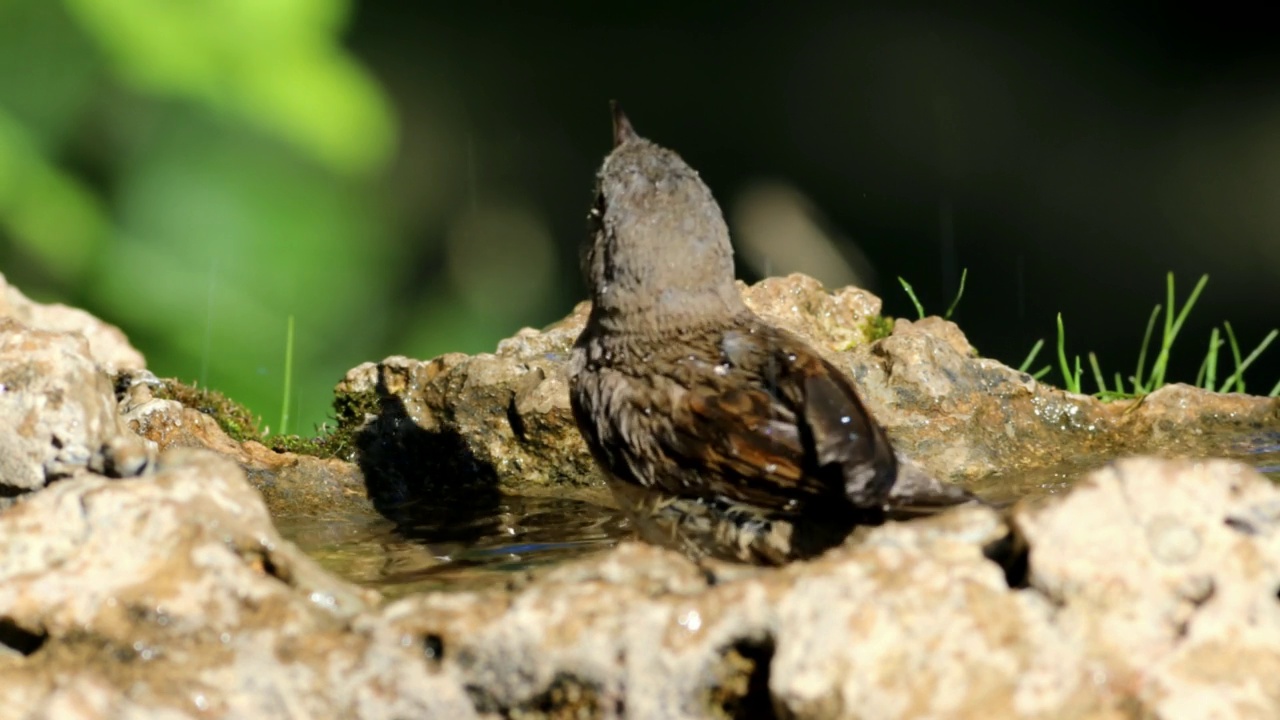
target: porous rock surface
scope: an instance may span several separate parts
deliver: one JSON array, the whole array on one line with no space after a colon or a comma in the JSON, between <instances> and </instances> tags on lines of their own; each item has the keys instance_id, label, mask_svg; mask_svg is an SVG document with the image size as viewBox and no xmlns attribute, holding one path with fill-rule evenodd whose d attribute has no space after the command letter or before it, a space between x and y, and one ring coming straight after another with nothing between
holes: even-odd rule
<instances>
[{"instance_id":1,"label":"porous rock surface","mask_svg":"<svg viewBox=\"0 0 1280 720\"><path fill-rule=\"evenodd\" d=\"M141 471L155 451L129 430L117 411L111 379L94 361L88 341L81 334L43 330L26 326L10 318L0 317L0 507L19 493L31 491L93 465L101 471L119 475L131 475Z\"/></svg>"},{"instance_id":2,"label":"porous rock surface","mask_svg":"<svg viewBox=\"0 0 1280 720\"><path fill-rule=\"evenodd\" d=\"M1272 717L1280 708L1273 675L1280 660L1280 491L1249 468L1227 461L1126 460L1092 475L1072 494L1015 510L1011 522L1030 553L1009 552L1008 524L996 512L975 506L931 519L880 527L822 557L775 571L694 565L673 552L634 543L492 591L420 594L389 603L327 575L275 533L261 500L234 464L207 451L179 450L162 455L155 474L115 481L89 473L57 482L0 514L0 717L350 717L861 718Z\"/></svg>"},{"instance_id":3,"label":"porous rock surface","mask_svg":"<svg viewBox=\"0 0 1280 720\"><path fill-rule=\"evenodd\" d=\"M47 304L32 301L0 273L0 318L11 318L31 329L60 333L73 333L82 336L87 343L90 359L108 372L145 369L145 360L142 354L131 345L123 332L117 327L97 318L81 309L57 303Z\"/></svg>"},{"instance_id":4,"label":"porous rock surface","mask_svg":"<svg viewBox=\"0 0 1280 720\"><path fill-rule=\"evenodd\" d=\"M208 451L176 450L161 456L158 471L140 478L113 480L87 473L61 481L0 513L0 707L0 717L112 718L117 717L338 718L469 717L472 707L458 685L433 674L412 646L376 641L350 627L354 617L373 608L378 598L328 575L275 532L263 502L233 463Z\"/></svg>"},{"instance_id":5,"label":"porous rock surface","mask_svg":"<svg viewBox=\"0 0 1280 720\"><path fill-rule=\"evenodd\" d=\"M1143 453L1201 456L1221 454L1220 437L1280 425L1280 399L1214 393L1183 385L1169 385L1139 401L1106 403L1049 386L991 359L979 358L955 324L933 317L918 321L897 320L890 336L867 343L870 324L880 314L880 299L854 287L830 293L814 280L799 274L741 287L748 306L768 320L801 334L854 379L869 410L886 427L899 452L939 479L959 481L1074 462L1081 458ZM380 480L370 491L393 501L446 492L460 485L520 492L579 488L600 482L569 409L566 372L568 354L587 317L586 302L563 320L543 330L524 329L489 354L449 354L425 362L398 356L352 368L336 390L340 403L352 411L338 419L356 430L363 466Z\"/></svg>"},{"instance_id":6,"label":"porous rock surface","mask_svg":"<svg viewBox=\"0 0 1280 720\"><path fill-rule=\"evenodd\" d=\"M365 490L364 478L357 464L335 458L323 458L286 452L276 452L253 440L237 442L227 435L211 415L171 399L156 396L156 382L148 380L149 374L130 374L119 377L118 408L121 416L132 430L158 448L206 448L232 459L247 473L251 482L262 494L273 514L322 516L373 511Z\"/></svg>"},{"instance_id":7,"label":"porous rock surface","mask_svg":"<svg viewBox=\"0 0 1280 720\"><path fill-rule=\"evenodd\" d=\"M1280 488L1246 465L1223 460L1132 458L1109 463L1060 496L1022 503L1005 513L973 505L931 518L870 529L812 561L775 569L693 564L673 552L634 543L486 589L412 595L392 602L330 575L275 531L262 493L350 494L357 491L341 471L307 487L303 471L284 489L263 483L264 467L288 465L260 445L233 443L203 414L151 395L140 375L112 376L79 332L59 333L0 318L0 400L21 412L7 434L38 426L47 445L0 444L0 480L9 504L0 509L0 718L597 718L962 718L1277 717L1280 711ZM928 398L958 412L943 375L976 378L960 396L985 386L1050 417L1009 420L1015 434L1040 425L1091 438L1081 414L1119 434L1126 427L1195 438L1203 423L1276 431L1274 405L1230 395L1209 411L1198 392L1179 387L1146 401L1161 413L1139 420L1070 396L1036 405L1049 391L987 361L973 360L953 325L901 322L893 336L869 345L854 337L821 336L831 356L847 365L902 439L926 410L890 404ZM502 389L500 363L453 356L431 373L409 361L365 368L383 388L374 417L406 436L365 435L363 449L460 451L481 475L492 451L458 427L521 428L522 471L534 472L560 404L556 366L582 311L558 328L509 340L494 358L524 358L522 394ZM856 290L833 296L791 278L771 288L819 333L824 321L845 329L854 304L875 302ZM489 410L398 401L396 390L487 400ZM944 456L976 466L1011 451L974 449L951 455L918 440L921 460ZM541 469L543 485L586 481L565 476L570 471ZM901 362L925 354L945 361L936 372ZM489 481L499 486L510 469L490 468ZM77 447L71 463L47 449ZM992 423L997 416L978 414L968 424ZM415 450L394 443L427 439Z\"/></svg>"}]
</instances>

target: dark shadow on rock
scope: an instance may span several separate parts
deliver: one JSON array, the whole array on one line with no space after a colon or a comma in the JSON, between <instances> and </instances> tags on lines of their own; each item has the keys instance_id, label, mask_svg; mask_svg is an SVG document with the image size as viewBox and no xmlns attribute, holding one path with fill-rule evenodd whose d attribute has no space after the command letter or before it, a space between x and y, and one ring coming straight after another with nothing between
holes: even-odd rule
<instances>
[{"instance_id":1,"label":"dark shadow on rock","mask_svg":"<svg viewBox=\"0 0 1280 720\"><path fill-rule=\"evenodd\" d=\"M771 667L775 651L775 644L772 637L742 638L721 651L720 663L716 671L718 684L709 689L708 699L713 716L744 720L773 720L778 717L769 690Z\"/></svg>"},{"instance_id":2,"label":"dark shadow on rock","mask_svg":"<svg viewBox=\"0 0 1280 720\"><path fill-rule=\"evenodd\" d=\"M1010 532L1001 538L984 546L983 551L984 556L1001 567L1004 572L1006 582L1010 589L1017 590L1029 588L1029 547L1026 541L1014 531Z\"/></svg>"},{"instance_id":3,"label":"dark shadow on rock","mask_svg":"<svg viewBox=\"0 0 1280 720\"><path fill-rule=\"evenodd\" d=\"M365 479L367 496L378 511L398 524L423 522L422 513L442 514L456 522L463 517L486 517L496 512L499 500L498 477L492 466L477 459L464 437L456 432L429 432L421 428L408 413L402 398L388 391L380 370L376 386L378 414L356 433L357 462Z\"/></svg>"},{"instance_id":4,"label":"dark shadow on rock","mask_svg":"<svg viewBox=\"0 0 1280 720\"><path fill-rule=\"evenodd\" d=\"M41 648L48 638L47 634L32 632L21 627L9 617L0 617L0 649L6 648L25 656L29 656Z\"/></svg>"}]
</instances>

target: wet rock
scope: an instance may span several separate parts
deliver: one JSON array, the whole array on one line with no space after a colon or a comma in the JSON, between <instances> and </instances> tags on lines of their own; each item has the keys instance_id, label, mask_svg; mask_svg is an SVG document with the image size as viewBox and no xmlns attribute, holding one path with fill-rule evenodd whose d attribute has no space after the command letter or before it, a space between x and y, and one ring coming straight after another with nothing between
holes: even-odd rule
<instances>
[{"instance_id":1,"label":"wet rock","mask_svg":"<svg viewBox=\"0 0 1280 720\"><path fill-rule=\"evenodd\" d=\"M590 717L792 717L1064 717L1109 707L1115 699L1095 694L1082 646L1053 627L1053 607L1037 594L1010 592L1001 568L984 557L983 546L1004 533L1000 520L989 509L973 508L927 522L888 526L872 531L856 546L778 571L753 571L708 585L705 575L678 554L645 545L625 544L607 556L556 570L516 595L453 594L412 597L390 604L377 620L390 624L381 631L431 639L442 670L458 674L480 710L504 716L540 709L548 714L581 712Z\"/></svg>"},{"instance_id":2,"label":"wet rock","mask_svg":"<svg viewBox=\"0 0 1280 720\"><path fill-rule=\"evenodd\" d=\"M1122 461L1090 475L1069 494L1055 502L1020 508L1014 520L1030 548L1027 582L1059 608L1056 622L1062 631L1083 639L1090 656L1107 666L1106 685L1112 688L1135 688L1149 713L1158 717L1274 717L1280 710L1280 687L1275 683L1280 657L1280 489L1246 466L1226 461L1177 462L1137 459Z\"/></svg>"},{"instance_id":3,"label":"wet rock","mask_svg":"<svg viewBox=\"0 0 1280 720\"><path fill-rule=\"evenodd\" d=\"M232 459L247 472L250 480L263 495L269 509L276 515L307 515L312 517L356 512L372 513L372 507L366 494L364 478L356 464L334 458L325 458L286 452L277 452L254 440L234 441L210 414L171 399L156 397L155 390L160 383L137 376L121 378L117 385L120 390L119 411L131 430L163 450L178 448L202 448L211 450Z\"/></svg>"},{"instance_id":4,"label":"wet rock","mask_svg":"<svg viewBox=\"0 0 1280 720\"><path fill-rule=\"evenodd\" d=\"M117 412L113 386L105 371L92 360L88 342L81 334L35 329L9 318L0 318L0 503L22 493L34 490L92 465L113 475L136 474L144 469L153 451L126 428Z\"/></svg>"},{"instance_id":5,"label":"wet rock","mask_svg":"<svg viewBox=\"0 0 1280 720\"><path fill-rule=\"evenodd\" d=\"M483 354L471 357L454 354L423 362L395 356L376 364L366 363L350 371L338 387L339 402L369 407L358 420L354 435L360 464L375 502L393 504L420 497L438 498L491 494L499 490L526 493L545 489L600 485L592 461L574 425L568 400L564 357L551 353L535 357Z\"/></svg>"},{"instance_id":6,"label":"wet rock","mask_svg":"<svg viewBox=\"0 0 1280 720\"><path fill-rule=\"evenodd\" d=\"M1067 496L1017 509L1017 540L1030 549L1019 576L1017 557L999 550L1009 542L1006 524L994 511L973 506L930 519L875 528L816 560L774 570L721 566L697 567L671 551L627 542L608 554L553 570L517 590L407 597L357 621L357 627L380 638L420 638L434 667L465 684L478 710L500 716L677 717L913 718L1214 717L1273 717L1280 709L1273 679L1280 656L1280 608L1274 592L1280 581L1280 490L1243 464L1148 460L1125 461L1096 473Z\"/></svg>"},{"instance_id":7,"label":"wet rock","mask_svg":"<svg viewBox=\"0 0 1280 720\"><path fill-rule=\"evenodd\" d=\"M840 351L869 342L876 328L871 324L880 317L882 302L877 296L852 286L830 292L813 278L798 273L783 277L767 278L749 287L739 280L738 285L748 306L768 321L800 335L816 345L819 350L831 352Z\"/></svg>"},{"instance_id":8,"label":"wet rock","mask_svg":"<svg viewBox=\"0 0 1280 720\"><path fill-rule=\"evenodd\" d=\"M1179 385L1168 386L1139 401L1109 403L1059 390L990 359L979 358L955 324L934 317L915 322L898 320L889 336L874 341L881 301L865 291L849 288L831 293L801 274L742 287L748 306L769 320L801 334L855 379L870 411L885 425L900 452L937 478L958 481L1094 459L1092 465L1123 453L1221 454L1221 436L1280 425L1280 399L1218 394ZM398 356L352 369L337 389L342 427L355 434L359 458L375 497L391 502L420 497L501 491L521 492L598 486L599 481L569 410L565 369L569 350L584 322L589 306L583 302L568 317L542 331L525 329L499 344L496 353L470 356L455 353L424 362Z\"/></svg>"},{"instance_id":9,"label":"wet rock","mask_svg":"<svg viewBox=\"0 0 1280 720\"><path fill-rule=\"evenodd\" d=\"M127 370L142 370L145 366L145 361L141 353L132 346L119 328L103 321L80 309L60 304L44 304L31 301L17 288L9 284L4 276L0 273L0 318L11 318L30 328L56 333L75 333L84 337L88 343L89 354L93 360L108 373Z\"/></svg>"},{"instance_id":10,"label":"wet rock","mask_svg":"<svg viewBox=\"0 0 1280 720\"><path fill-rule=\"evenodd\" d=\"M1180 384L1168 385L1139 400L1104 403L1092 397L1067 392L1042 383L990 359L977 358L956 325L935 317L916 322L898 320L891 336L870 345L860 346L838 359L858 381L867 405L886 427L901 451L938 476L961 481L999 472L1006 474L1076 462L1083 458L1103 459L1123 454L1153 453L1209 456L1223 453L1222 437L1243 435L1260 427L1280 427L1280 399L1216 393Z\"/></svg>"},{"instance_id":11,"label":"wet rock","mask_svg":"<svg viewBox=\"0 0 1280 720\"><path fill-rule=\"evenodd\" d=\"M0 707L26 709L37 716L100 718L128 716L171 717L472 717L471 703L451 679L432 675L417 648L397 642L374 642L368 634L351 630L352 621L375 606L377 595L334 579L276 534L264 505L234 463L206 451L176 451L164 454L154 475L115 482L84 472L30 496L0 514L0 642Z\"/></svg>"}]
</instances>

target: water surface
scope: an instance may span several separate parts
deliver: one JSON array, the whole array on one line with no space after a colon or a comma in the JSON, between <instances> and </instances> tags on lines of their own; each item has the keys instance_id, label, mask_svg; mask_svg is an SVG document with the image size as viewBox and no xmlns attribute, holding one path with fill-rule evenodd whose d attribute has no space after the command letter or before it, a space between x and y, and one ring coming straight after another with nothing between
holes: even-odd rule
<instances>
[{"instance_id":1,"label":"water surface","mask_svg":"<svg viewBox=\"0 0 1280 720\"><path fill-rule=\"evenodd\" d=\"M616 510L593 503L565 498L502 496L484 504L424 503L397 508L389 518L372 513L335 518L276 517L281 533L335 574L393 597L429 590L482 588L509 581L525 572L607 549L629 534L627 523ZM969 485L969 489L998 505L1065 492L1083 475L1109 461L1105 458L1085 458L1049 469L988 477ZM1280 482L1280 432L1270 431L1244 437L1223 438L1221 454L1248 462L1275 481Z\"/></svg>"},{"instance_id":2,"label":"water surface","mask_svg":"<svg viewBox=\"0 0 1280 720\"><path fill-rule=\"evenodd\" d=\"M608 548L628 534L626 521L616 510L574 499L503 496L487 506L466 508L407 505L394 511L395 521L374 513L334 518L276 517L275 522L282 534L337 575L392 596L439 589L475 589L510 579L514 574L579 557Z\"/></svg>"}]
</instances>

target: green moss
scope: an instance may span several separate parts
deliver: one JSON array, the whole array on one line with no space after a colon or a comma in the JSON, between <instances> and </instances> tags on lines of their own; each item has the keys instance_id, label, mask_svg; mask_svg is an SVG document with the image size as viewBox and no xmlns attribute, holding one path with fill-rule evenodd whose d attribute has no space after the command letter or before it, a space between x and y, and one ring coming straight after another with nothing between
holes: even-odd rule
<instances>
[{"instance_id":1,"label":"green moss","mask_svg":"<svg viewBox=\"0 0 1280 720\"><path fill-rule=\"evenodd\" d=\"M336 393L333 406L335 414L333 425L325 424L316 437L304 437L296 435L275 435L262 442L276 452L289 452L323 458L336 458L349 461L355 461L356 435L364 425L367 416L380 414L380 405L376 392L358 393Z\"/></svg>"},{"instance_id":2,"label":"green moss","mask_svg":"<svg viewBox=\"0 0 1280 720\"><path fill-rule=\"evenodd\" d=\"M315 437L304 437L292 434L284 435L273 435L263 443L276 452L286 452L323 458L337 457L338 453L335 446L332 433L324 433Z\"/></svg>"},{"instance_id":3,"label":"green moss","mask_svg":"<svg viewBox=\"0 0 1280 720\"><path fill-rule=\"evenodd\" d=\"M357 445L355 436L364 425L367 417L381 414L380 400L375 392L352 393L340 393L335 393L334 406L336 425L326 435L333 456L352 461Z\"/></svg>"},{"instance_id":4,"label":"green moss","mask_svg":"<svg viewBox=\"0 0 1280 720\"><path fill-rule=\"evenodd\" d=\"M889 336L893 330L895 321L892 317L884 315L877 315L866 319L863 330L868 342L873 342Z\"/></svg>"},{"instance_id":5,"label":"green moss","mask_svg":"<svg viewBox=\"0 0 1280 720\"><path fill-rule=\"evenodd\" d=\"M339 420L335 427L324 426L317 437L305 437L293 434L281 435L267 435L261 430L260 419L252 414L248 409L215 390L189 385L174 379L165 379L154 393L158 398L175 400L183 405L211 416L228 436L237 442L256 440L277 452L287 452L324 458L339 458L350 460L354 434L365 416L364 412L377 412L377 400L370 394L355 396L338 396L334 401Z\"/></svg>"},{"instance_id":6,"label":"green moss","mask_svg":"<svg viewBox=\"0 0 1280 720\"><path fill-rule=\"evenodd\" d=\"M238 442L249 440L260 440L262 436L259 426L259 420L245 407L231 400L218 391L186 384L174 379L166 379L153 391L157 398L174 400L185 406L199 411L212 417L229 437Z\"/></svg>"},{"instance_id":7,"label":"green moss","mask_svg":"<svg viewBox=\"0 0 1280 720\"><path fill-rule=\"evenodd\" d=\"M287 452L324 458L336 458L354 462L356 445L355 436L364 425L366 417L380 413L379 401L375 392L359 393L336 393L334 401L335 423L323 426L316 437L305 437L297 435L274 435L262 442L276 452Z\"/></svg>"}]
</instances>

